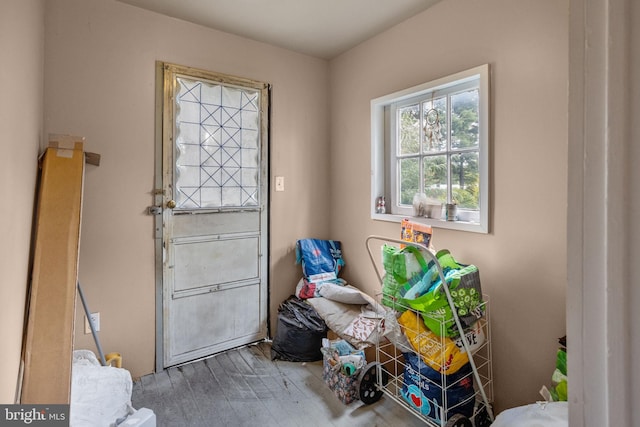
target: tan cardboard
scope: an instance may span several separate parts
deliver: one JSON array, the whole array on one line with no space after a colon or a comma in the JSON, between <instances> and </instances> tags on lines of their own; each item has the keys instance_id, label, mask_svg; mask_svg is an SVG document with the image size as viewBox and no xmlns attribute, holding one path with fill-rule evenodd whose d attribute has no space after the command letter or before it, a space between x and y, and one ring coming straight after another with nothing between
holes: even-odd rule
<instances>
[{"instance_id":1,"label":"tan cardboard","mask_svg":"<svg viewBox=\"0 0 640 427\"><path fill-rule=\"evenodd\" d=\"M71 367L73 344L82 198L85 157L82 139L65 137L51 143L42 159L42 165L36 222L36 232L33 269L24 352L24 373L21 395L21 404L66 404L70 402Z\"/></svg>"}]
</instances>

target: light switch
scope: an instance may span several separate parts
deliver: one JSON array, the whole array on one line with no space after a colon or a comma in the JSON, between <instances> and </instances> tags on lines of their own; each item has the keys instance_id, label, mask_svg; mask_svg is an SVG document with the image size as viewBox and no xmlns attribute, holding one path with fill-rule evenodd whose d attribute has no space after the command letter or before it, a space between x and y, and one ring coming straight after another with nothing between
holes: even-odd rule
<instances>
[{"instance_id":1,"label":"light switch","mask_svg":"<svg viewBox=\"0 0 640 427\"><path fill-rule=\"evenodd\" d=\"M275 179L275 191L284 191L284 177L282 176L276 176Z\"/></svg>"}]
</instances>

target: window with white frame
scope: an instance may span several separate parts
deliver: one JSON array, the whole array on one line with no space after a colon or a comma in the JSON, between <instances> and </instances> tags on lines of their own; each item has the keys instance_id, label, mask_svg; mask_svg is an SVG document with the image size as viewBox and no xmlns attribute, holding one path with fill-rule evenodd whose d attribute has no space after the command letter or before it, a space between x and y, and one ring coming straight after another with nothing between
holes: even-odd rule
<instances>
[{"instance_id":1,"label":"window with white frame","mask_svg":"<svg viewBox=\"0 0 640 427\"><path fill-rule=\"evenodd\" d=\"M371 102L372 124L372 218L397 221L407 217L438 227L487 233L489 209L488 161L489 153L489 65L484 65L376 99ZM424 212L414 209L414 200L424 201L430 208ZM446 216L447 206L455 205L455 215ZM382 196L385 200L385 212L381 211L378 202Z\"/></svg>"}]
</instances>

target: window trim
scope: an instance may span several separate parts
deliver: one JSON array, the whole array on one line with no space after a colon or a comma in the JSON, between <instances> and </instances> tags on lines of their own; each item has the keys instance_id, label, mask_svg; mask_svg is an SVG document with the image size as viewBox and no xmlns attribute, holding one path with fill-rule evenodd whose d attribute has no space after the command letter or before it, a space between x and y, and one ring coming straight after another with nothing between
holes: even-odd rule
<instances>
[{"instance_id":1,"label":"window trim","mask_svg":"<svg viewBox=\"0 0 640 427\"><path fill-rule=\"evenodd\" d=\"M458 86L479 78L479 120L480 124L479 137L480 218L478 223L459 221L449 221L433 218L423 218L411 217L412 220L430 225L434 227L489 234L489 188L489 172L490 98L489 85L490 73L489 64L484 64L479 66L371 100L371 219L398 222L407 217L407 214L382 214L376 213L376 201L379 196L383 196L390 201L392 192L391 179L392 168L389 159L391 148L391 142L388 130L391 122L390 112L392 104L398 104L426 94L454 86Z\"/></svg>"}]
</instances>

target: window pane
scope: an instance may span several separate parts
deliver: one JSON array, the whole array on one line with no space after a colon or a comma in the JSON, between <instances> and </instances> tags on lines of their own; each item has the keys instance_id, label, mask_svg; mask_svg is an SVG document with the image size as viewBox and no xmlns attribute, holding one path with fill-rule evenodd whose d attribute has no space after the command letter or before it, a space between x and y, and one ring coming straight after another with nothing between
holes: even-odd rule
<instances>
[{"instance_id":1,"label":"window pane","mask_svg":"<svg viewBox=\"0 0 640 427\"><path fill-rule=\"evenodd\" d=\"M452 155L451 160L453 197L458 206L462 208L475 210L479 209L479 172L478 165L479 156L477 151L467 153Z\"/></svg>"},{"instance_id":2,"label":"window pane","mask_svg":"<svg viewBox=\"0 0 640 427\"><path fill-rule=\"evenodd\" d=\"M427 197L439 200L444 203L447 201L447 172L446 155L438 155L434 156L425 157L423 166L424 172L424 191Z\"/></svg>"},{"instance_id":3,"label":"window pane","mask_svg":"<svg viewBox=\"0 0 640 427\"><path fill-rule=\"evenodd\" d=\"M458 93L451 96L452 111L451 118L452 133L451 140L452 148L455 149L459 148L478 147L479 142L478 125L479 118L478 111L479 111L478 104L479 99L478 94L478 89Z\"/></svg>"},{"instance_id":4,"label":"window pane","mask_svg":"<svg viewBox=\"0 0 640 427\"><path fill-rule=\"evenodd\" d=\"M446 150L447 144L447 137L448 133L447 128L447 101L446 97L441 97L423 103L424 118L423 119L424 135L423 152L434 152Z\"/></svg>"},{"instance_id":5,"label":"window pane","mask_svg":"<svg viewBox=\"0 0 640 427\"><path fill-rule=\"evenodd\" d=\"M259 184L259 149L260 145L259 122L259 92L253 89L231 87L188 78L177 77L178 84L175 102L176 112L176 173L175 178L177 207L189 209L227 207L252 207L258 205L257 189Z\"/></svg>"},{"instance_id":6,"label":"window pane","mask_svg":"<svg viewBox=\"0 0 640 427\"><path fill-rule=\"evenodd\" d=\"M420 104L404 107L398 109L398 121L399 125L398 134L399 141L398 154L415 154L419 152L420 130L420 110L419 105Z\"/></svg>"},{"instance_id":7,"label":"window pane","mask_svg":"<svg viewBox=\"0 0 640 427\"><path fill-rule=\"evenodd\" d=\"M400 193L399 203L402 205L412 205L414 195L419 192L419 159L415 158L405 159L399 160L398 165L400 181L399 189Z\"/></svg>"}]
</instances>

